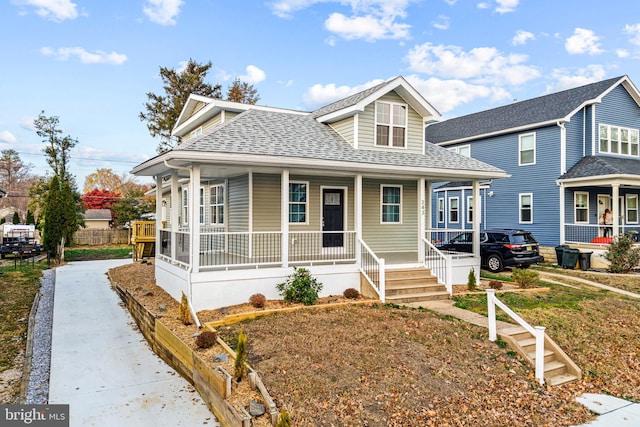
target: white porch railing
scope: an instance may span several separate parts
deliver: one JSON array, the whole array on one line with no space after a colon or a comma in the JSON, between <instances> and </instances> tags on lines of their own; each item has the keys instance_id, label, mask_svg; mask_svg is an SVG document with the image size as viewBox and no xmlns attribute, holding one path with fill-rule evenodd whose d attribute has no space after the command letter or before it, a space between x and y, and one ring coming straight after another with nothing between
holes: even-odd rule
<instances>
[{"instance_id":1,"label":"white porch railing","mask_svg":"<svg viewBox=\"0 0 640 427\"><path fill-rule=\"evenodd\" d=\"M384 258L378 258L375 254L362 239L357 239L360 247L360 263L359 268L361 272L365 277L372 287L377 293L382 303L385 303L385 262Z\"/></svg>"},{"instance_id":2,"label":"white porch railing","mask_svg":"<svg viewBox=\"0 0 640 427\"><path fill-rule=\"evenodd\" d=\"M545 327L540 326L532 327L523 319L510 309L496 297L494 289L487 289L488 318L489 334L489 338L492 342L497 340L496 304L500 308L525 329L534 336L536 341L535 352L535 378L539 380L540 384L544 385L544 347Z\"/></svg>"},{"instance_id":3,"label":"white porch railing","mask_svg":"<svg viewBox=\"0 0 640 427\"><path fill-rule=\"evenodd\" d=\"M452 239L460 234L464 232L472 232L472 229L466 229L444 228L440 229L436 228L426 230L426 238L435 246L442 243L448 243Z\"/></svg>"},{"instance_id":4,"label":"white porch railing","mask_svg":"<svg viewBox=\"0 0 640 427\"><path fill-rule=\"evenodd\" d=\"M612 237L613 233L613 225L591 224L586 224L564 223L565 237L565 243L588 243L609 245L609 241L601 238L605 236L605 229L608 228L612 230L607 236ZM640 243L640 224L625 224L618 227L619 234L628 234L634 237L635 241Z\"/></svg>"},{"instance_id":5,"label":"white porch railing","mask_svg":"<svg viewBox=\"0 0 640 427\"><path fill-rule=\"evenodd\" d=\"M432 244L429 240L423 238L422 241L424 245L424 251L425 255L424 264L426 268L430 269L431 273L437 277L439 283L444 284L449 294L452 295L452 267L446 255Z\"/></svg>"}]
</instances>

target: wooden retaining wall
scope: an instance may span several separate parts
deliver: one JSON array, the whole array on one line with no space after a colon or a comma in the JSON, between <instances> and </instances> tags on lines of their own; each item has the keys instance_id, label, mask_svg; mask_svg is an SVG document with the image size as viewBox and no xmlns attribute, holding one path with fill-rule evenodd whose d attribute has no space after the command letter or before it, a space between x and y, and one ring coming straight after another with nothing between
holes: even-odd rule
<instances>
[{"instance_id":1,"label":"wooden retaining wall","mask_svg":"<svg viewBox=\"0 0 640 427\"><path fill-rule=\"evenodd\" d=\"M250 427L252 423L251 416L242 408L237 408L230 404L227 399L231 393L231 376L223 368L209 365L185 343L174 334L128 292L112 281L112 286L125 304L142 333L155 353L171 366L194 386L217 419L220 424L225 427ZM250 369L251 375L251 380L260 391L271 417L271 422L275 425L278 415L277 409L263 384L255 372ZM230 356L235 358L235 353L231 350Z\"/></svg>"}]
</instances>

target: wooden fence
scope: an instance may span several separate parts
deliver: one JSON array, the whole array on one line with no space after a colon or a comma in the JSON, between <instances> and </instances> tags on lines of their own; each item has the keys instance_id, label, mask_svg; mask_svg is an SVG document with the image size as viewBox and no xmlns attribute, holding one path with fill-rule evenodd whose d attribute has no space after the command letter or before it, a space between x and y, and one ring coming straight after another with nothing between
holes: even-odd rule
<instances>
[{"instance_id":1,"label":"wooden fence","mask_svg":"<svg viewBox=\"0 0 640 427\"><path fill-rule=\"evenodd\" d=\"M73 241L75 245L87 245L91 246L98 245L121 244L129 244L130 242L129 238L130 230L124 229L83 229L78 231L74 234Z\"/></svg>"}]
</instances>

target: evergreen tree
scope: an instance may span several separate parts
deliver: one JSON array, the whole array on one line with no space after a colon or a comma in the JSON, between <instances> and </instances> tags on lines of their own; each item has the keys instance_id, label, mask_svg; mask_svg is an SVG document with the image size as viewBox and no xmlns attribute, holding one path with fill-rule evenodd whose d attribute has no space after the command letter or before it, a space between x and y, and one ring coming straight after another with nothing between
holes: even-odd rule
<instances>
[{"instance_id":1,"label":"evergreen tree","mask_svg":"<svg viewBox=\"0 0 640 427\"><path fill-rule=\"evenodd\" d=\"M255 105L260 98L257 92L253 85L246 82L243 82L236 78L233 83L228 89L227 100L246 104Z\"/></svg>"},{"instance_id":2,"label":"evergreen tree","mask_svg":"<svg viewBox=\"0 0 640 427\"><path fill-rule=\"evenodd\" d=\"M58 208L62 203L62 199L60 183L58 176L54 175L50 180L44 207L44 216L45 218L43 230L43 246L51 258L58 259L60 254L59 246L63 236L63 214L62 210Z\"/></svg>"},{"instance_id":3,"label":"evergreen tree","mask_svg":"<svg viewBox=\"0 0 640 427\"><path fill-rule=\"evenodd\" d=\"M32 210L27 210L26 221L25 219L25 224L35 224L35 219L33 213L30 211Z\"/></svg>"},{"instance_id":4,"label":"evergreen tree","mask_svg":"<svg viewBox=\"0 0 640 427\"><path fill-rule=\"evenodd\" d=\"M20 220L19 213L16 211L15 210L13 216L12 220L13 224L20 224Z\"/></svg>"}]
</instances>

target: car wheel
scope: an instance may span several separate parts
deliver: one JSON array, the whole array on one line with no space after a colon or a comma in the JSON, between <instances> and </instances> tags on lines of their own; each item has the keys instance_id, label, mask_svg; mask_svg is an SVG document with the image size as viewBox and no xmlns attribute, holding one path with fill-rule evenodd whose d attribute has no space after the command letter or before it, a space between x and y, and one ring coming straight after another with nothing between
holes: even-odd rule
<instances>
[{"instance_id":1,"label":"car wheel","mask_svg":"<svg viewBox=\"0 0 640 427\"><path fill-rule=\"evenodd\" d=\"M495 273L501 272L503 269L503 264L502 260L500 256L495 254L491 254L487 259L487 266L490 272Z\"/></svg>"}]
</instances>

